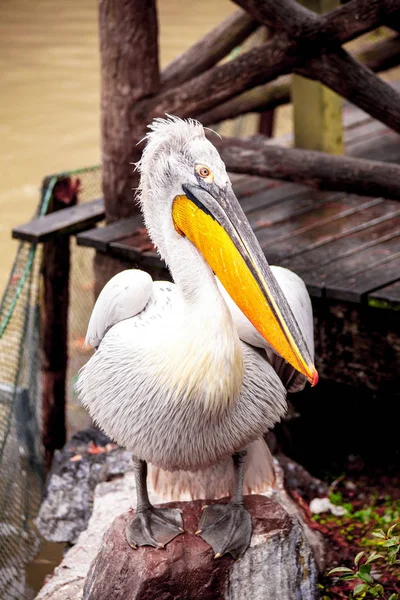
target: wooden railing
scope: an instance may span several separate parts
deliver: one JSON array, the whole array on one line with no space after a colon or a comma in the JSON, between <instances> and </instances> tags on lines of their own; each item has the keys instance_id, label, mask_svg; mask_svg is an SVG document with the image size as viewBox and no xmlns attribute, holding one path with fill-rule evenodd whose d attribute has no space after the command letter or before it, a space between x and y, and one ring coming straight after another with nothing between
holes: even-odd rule
<instances>
[{"instance_id":1,"label":"wooden railing","mask_svg":"<svg viewBox=\"0 0 400 600\"><path fill-rule=\"evenodd\" d=\"M199 118L205 125L252 111L262 112L288 101L290 97L290 72L318 81L400 134L400 94L373 72L399 63L399 39L397 35L378 44L355 58L342 45L384 24L395 30L400 30L400 0L353 0L325 14L319 15L293 0L234 0L245 12L239 10L175 60L160 74L158 66L156 0L132 0L128 3L104 0L100 5L100 28L103 82L103 177L106 212L108 221L128 216L137 210L132 201L131 189L137 187L137 178L129 164L139 159L142 146L135 146L142 139L147 125L153 117L168 114ZM246 39L260 24L268 29L267 41L231 60L218 64L233 48ZM291 163L293 168L286 173L286 179L303 182L302 155L298 155L298 171L290 150L279 149L280 164ZM370 166L352 169L352 189L365 192L365 176ZM315 180L322 180L326 167L327 156L313 157ZM232 153L225 152L224 159L229 169L237 169L237 162ZM272 172L261 165L258 171L253 165L251 173L273 177ZM248 140L247 151L258 151L257 146ZM391 182L382 195L393 195ZM346 169L347 163L334 163Z\"/></svg>"}]
</instances>

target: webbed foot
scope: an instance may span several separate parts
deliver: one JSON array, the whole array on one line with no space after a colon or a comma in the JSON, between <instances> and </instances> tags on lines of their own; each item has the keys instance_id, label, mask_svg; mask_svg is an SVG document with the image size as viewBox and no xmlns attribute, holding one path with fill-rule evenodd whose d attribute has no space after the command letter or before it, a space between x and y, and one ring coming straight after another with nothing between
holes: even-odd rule
<instances>
[{"instance_id":1,"label":"webbed foot","mask_svg":"<svg viewBox=\"0 0 400 600\"><path fill-rule=\"evenodd\" d=\"M251 515L243 505L230 502L227 504L216 504L205 507L200 522L198 534L214 549L216 559L229 552L235 560L241 559L250 544L252 531Z\"/></svg>"},{"instance_id":2,"label":"webbed foot","mask_svg":"<svg viewBox=\"0 0 400 600\"><path fill-rule=\"evenodd\" d=\"M126 538L130 546L135 549L139 546L149 545L158 548L162 548L177 536L183 533L183 523L181 513L179 509L169 508L155 508L151 506L148 508L137 511L133 519L127 524L126 531Z\"/></svg>"}]
</instances>

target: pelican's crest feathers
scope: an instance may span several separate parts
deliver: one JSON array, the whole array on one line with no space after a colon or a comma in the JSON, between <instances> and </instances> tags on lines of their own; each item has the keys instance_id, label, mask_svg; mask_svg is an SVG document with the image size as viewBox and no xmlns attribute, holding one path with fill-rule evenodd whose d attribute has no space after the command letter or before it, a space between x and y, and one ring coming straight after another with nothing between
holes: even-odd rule
<instances>
[{"instance_id":1,"label":"pelican's crest feathers","mask_svg":"<svg viewBox=\"0 0 400 600\"><path fill-rule=\"evenodd\" d=\"M193 119L182 119L175 116L167 115L167 118L155 118L148 127L149 131L141 141L146 141L146 145L142 153L141 159L135 165L136 169L140 172L141 177L137 193L137 200L141 201L146 184L145 173L151 173L153 180L157 177L157 172L164 175L164 168L155 169L150 170L150 165L156 158L158 162L158 167L163 167L163 164L171 155L184 153L185 147L189 141L196 137L205 137L204 129L201 123Z\"/></svg>"}]
</instances>

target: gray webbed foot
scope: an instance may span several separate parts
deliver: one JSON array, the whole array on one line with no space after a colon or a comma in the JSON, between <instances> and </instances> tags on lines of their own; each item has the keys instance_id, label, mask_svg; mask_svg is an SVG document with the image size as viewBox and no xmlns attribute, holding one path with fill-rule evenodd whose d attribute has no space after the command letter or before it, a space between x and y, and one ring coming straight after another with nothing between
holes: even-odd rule
<instances>
[{"instance_id":1,"label":"gray webbed foot","mask_svg":"<svg viewBox=\"0 0 400 600\"><path fill-rule=\"evenodd\" d=\"M178 509L170 508L155 508L151 506L148 508L137 511L133 519L127 524L126 531L126 538L130 546L135 549L139 546L149 545L158 548L162 548L177 536L183 533L183 523L181 513Z\"/></svg>"},{"instance_id":2,"label":"gray webbed foot","mask_svg":"<svg viewBox=\"0 0 400 600\"><path fill-rule=\"evenodd\" d=\"M243 505L229 502L228 504L217 504L208 506L204 508L199 527L199 535L214 549L216 559L228 553L236 560L240 559L250 545L252 530L251 516Z\"/></svg>"}]
</instances>

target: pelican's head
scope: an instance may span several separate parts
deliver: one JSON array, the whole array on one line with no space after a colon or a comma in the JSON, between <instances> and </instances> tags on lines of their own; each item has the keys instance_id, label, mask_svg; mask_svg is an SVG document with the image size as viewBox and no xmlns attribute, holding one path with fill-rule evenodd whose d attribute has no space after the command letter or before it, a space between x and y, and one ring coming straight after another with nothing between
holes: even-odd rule
<instances>
[{"instance_id":1,"label":"pelican's head","mask_svg":"<svg viewBox=\"0 0 400 600\"><path fill-rule=\"evenodd\" d=\"M165 119L155 119L149 128L146 147L138 166L141 176L139 195L144 216L149 233L168 264L168 245L178 243L179 239L186 238L202 255L231 297L259 332L277 352L295 368L306 376L313 386L318 382L318 375L306 343L288 303L271 271L257 240L235 195L224 164L215 148L205 136L203 127L199 122L171 117Z\"/></svg>"}]
</instances>

